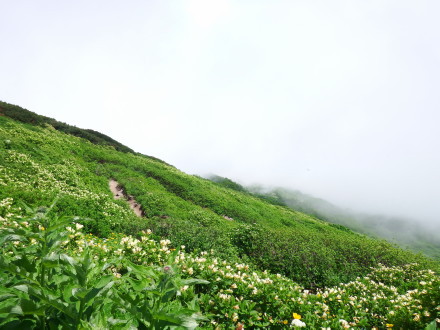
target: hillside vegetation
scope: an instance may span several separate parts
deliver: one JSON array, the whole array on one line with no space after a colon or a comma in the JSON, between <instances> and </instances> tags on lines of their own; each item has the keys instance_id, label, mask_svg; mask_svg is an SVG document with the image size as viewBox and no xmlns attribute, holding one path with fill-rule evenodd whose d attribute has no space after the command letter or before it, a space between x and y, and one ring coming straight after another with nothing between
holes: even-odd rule
<instances>
[{"instance_id":1,"label":"hillside vegetation","mask_svg":"<svg viewBox=\"0 0 440 330\"><path fill-rule=\"evenodd\" d=\"M36 120L13 120L2 102L0 109L0 215L2 223L2 250L0 278L4 284L0 318L9 325L28 324L35 328L61 321L73 328L101 326L119 328L181 326L191 328L198 324L210 327L294 325L341 327L347 324L384 327L388 323L420 327L434 320L440 303L437 262L354 232L343 226L330 223L267 201L251 194L220 186L206 179L186 174L159 160L122 149L116 142L104 143L70 132L55 129L51 120L39 120L40 116L30 113ZM124 200L115 200L109 189L110 179L117 180L126 193L134 197L142 207L144 217L136 217ZM68 274L81 274L83 280L71 279ZM49 304L49 296L58 297L58 303ZM410 304L403 304L406 298L417 300ZM14 106L16 119L22 109ZM51 306L47 312L42 312L45 303ZM105 315L113 315L112 325ZM80 287L86 290L81 294L75 289ZM73 288L68 293L63 287Z\"/></svg>"},{"instance_id":2,"label":"hillside vegetation","mask_svg":"<svg viewBox=\"0 0 440 330\"><path fill-rule=\"evenodd\" d=\"M134 151L111 138L99 132L89 129L82 129L56 120L48 117L39 115L35 113L15 105L0 101L0 113L3 115L21 122L39 126L49 125L62 132L86 139L93 143L103 145L113 146L117 150L125 152L130 152L134 153Z\"/></svg>"},{"instance_id":3,"label":"hillside vegetation","mask_svg":"<svg viewBox=\"0 0 440 330\"><path fill-rule=\"evenodd\" d=\"M320 219L333 223L345 226L357 232L366 234L370 236L384 239L397 244L402 247L407 248L413 251L422 253L432 258L440 261L440 226L428 225L419 223L413 220L395 216L394 217L382 215L362 213L340 208L322 199L308 195L296 190L281 188L266 189L260 186L254 186L250 187L240 187L241 191L247 191L274 204L281 205L312 215ZM222 185L228 182L229 186L236 190L238 184L226 178L216 177L210 179Z\"/></svg>"}]
</instances>

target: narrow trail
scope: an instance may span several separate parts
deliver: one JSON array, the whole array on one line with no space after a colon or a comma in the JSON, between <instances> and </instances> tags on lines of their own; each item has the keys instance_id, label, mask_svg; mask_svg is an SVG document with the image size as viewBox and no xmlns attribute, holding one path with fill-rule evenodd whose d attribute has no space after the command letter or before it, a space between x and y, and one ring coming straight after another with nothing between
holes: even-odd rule
<instances>
[{"instance_id":1,"label":"narrow trail","mask_svg":"<svg viewBox=\"0 0 440 330\"><path fill-rule=\"evenodd\" d=\"M109 187L115 199L125 199L128 203L130 207L133 211L138 217L142 217L143 216L143 212L140 205L134 200L133 196L129 195L126 195L126 194L117 181L113 179L112 178L109 182Z\"/></svg>"}]
</instances>

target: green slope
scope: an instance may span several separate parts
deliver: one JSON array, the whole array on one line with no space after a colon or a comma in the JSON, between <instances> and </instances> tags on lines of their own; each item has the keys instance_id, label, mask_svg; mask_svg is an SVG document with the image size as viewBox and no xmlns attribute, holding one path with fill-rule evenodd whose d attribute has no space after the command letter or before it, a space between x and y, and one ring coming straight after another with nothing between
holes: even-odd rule
<instances>
[{"instance_id":1,"label":"green slope","mask_svg":"<svg viewBox=\"0 0 440 330\"><path fill-rule=\"evenodd\" d=\"M421 253L440 261L440 226L436 228L422 225L414 220L393 216L395 217L362 213L340 208L332 204L325 200L302 193L300 191L283 188L275 188L269 191L261 187L256 186L248 188L251 193L260 197L305 213L326 221L348 227L354 231L378 238L385 239L402 247L407 248L417 253Z\"/></svg>"},{"instance_id":2,"label":"green slope","mask_svg":"<svg viewBox=\"0 0 440 330\"><path fill-rule=\"evenodd\" d=\"M287 208L269 203L255 196L220 186L208 180L195 176L188 175L157 159L130 152L116 151L117 142L92 144L90 139L80 138L55 129L50 119L40 120L37 114L35 120L26 123L11 119L3 102L0 106L0 162L0 200L12 197L16 206L23 202L31 206L48 205L57 197L56 212L66 215L73 215L91 218L86 224L87 230L104 238L114 232L133 234L150 227L157 237L170 238L175 246L186 245L186 251L215 249L222 257L232 260L243 260L260 268L283 274L309 287L314 288L348 281L369 272L371 267L381 264L391 266L417 262L423 267L438 268L438 264L421 256L400 249L384 241L377 240L355 233L348 229ZM137 219L124 201L114 200L108 186L109 179L116 179L141 205L146 217ZM25 110L15 107L15 119L20 112Z\"/></svg>"},{"instance_id":3,"label":"green slope","mask_svg":"<svg viewBox=\"0 0 440 330\"><path fill-rule=\"evenodd\" d=\"M0 101L0 114L24 123L40 126L49 125L59 131L86 139L93 143L103 145L113 146L117 150L125 152L134 152L134 151L111 138L99 132L89 129L82 129L56 120L48 117L42 116L21 107Z\"/></svg>"}]
</instances>

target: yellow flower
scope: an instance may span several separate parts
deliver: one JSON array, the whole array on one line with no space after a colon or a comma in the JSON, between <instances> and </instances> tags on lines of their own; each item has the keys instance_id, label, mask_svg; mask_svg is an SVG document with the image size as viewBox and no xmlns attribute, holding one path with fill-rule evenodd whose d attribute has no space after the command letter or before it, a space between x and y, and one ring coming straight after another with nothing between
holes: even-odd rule
<instances>
[{"instance_id":1,"label":"yellow flower","mask_svg":"<svg viewBox=\"0 0 440 330\"><path fill-rule=\"evenodd\" d=\"M301 319L301 315L297 314L298 313L293 313L293 318L296 319L300 320Z\"/></svg>"},{"instance_id":2,"label":"yellow flower","mask_svg":"<svg viewBox=\"0 0 440 330\"><path fill-rule=\"evenodd\" d=\"M283 321L284 324L288 324L288 321L286 320Z\"/></svg>"},{"instance_id":3,"label":"yellow flower","mask_svg":"<svg viewBox=\"0 0 440 330\"><path fill-rule=\"evenodd\" d=\"M388 328L391 328L395 325L391 324L386 324L387 329Z\"/></svg>"}]
</instances>

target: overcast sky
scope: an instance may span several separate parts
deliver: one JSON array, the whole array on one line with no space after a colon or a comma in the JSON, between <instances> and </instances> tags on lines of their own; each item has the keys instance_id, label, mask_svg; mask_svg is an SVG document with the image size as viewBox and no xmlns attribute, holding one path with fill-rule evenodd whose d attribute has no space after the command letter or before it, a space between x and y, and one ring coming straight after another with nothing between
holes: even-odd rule
<instances>
[{"instance_id":1,"label":"overcast sky","mask_svg":"<svg viewBox=\"0 0 440 330\"><path fill-rule=\"evenodd\" d=\"M160 158L191 174L215 173L246 184L259 183L293 188L356 210L411 216L421 220L440 223L440 2L417 0L322 1L230 0L122 1L0 0L0 99L67 123L105 133L139 152Z\"/></svg>"}]
</instances>

